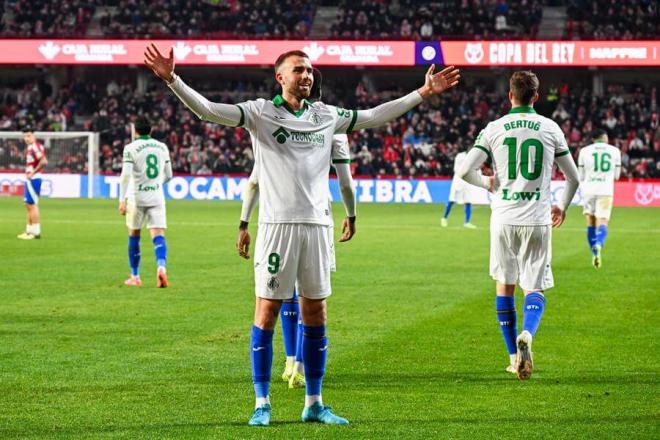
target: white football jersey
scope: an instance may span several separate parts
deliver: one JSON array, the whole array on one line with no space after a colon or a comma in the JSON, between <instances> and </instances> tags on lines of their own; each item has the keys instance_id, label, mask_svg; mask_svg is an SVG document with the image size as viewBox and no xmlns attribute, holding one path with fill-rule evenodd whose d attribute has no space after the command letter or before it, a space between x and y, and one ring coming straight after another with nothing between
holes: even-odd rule
<instances>
[{"instance_id":1,"label":"white football jersey","mask_svg":"<svg viewBox=\"0 0 660 440\"><path fill-rule=\"evenodd\" d=\"M508 114L488 124L476 139L475 147L484 150L492 159L493 169L495 177L495 192L492 197L491 207L492 211L492 221L499 224L518 225L551 225L551 177L555 157L570 154L564 135L558 125L550 119L537 114L532 107L516 107Z\"/></svg>"},{"instance_id":2,"label":"white football jersey","mask_svg":"<svg viewBox=\"0 0 660 440\"><path fill-rule=\"evenodd\" d=\"M609 196L613 196L614 192L614 182L618 173L617 166L620 170L621 164L621 153L619 149L614 146L601 142L597 142L581 149L578 158L578 163L583 179L581 183L582 191L583 195Z\"/></svg>"},{"instance_id":3,"label":"white football jersey","mask_svg":"<svg viewBox=\"0 0 660 440\"><path fill-rule=\"evenodd\" d=\"M167 146L163 143L148 136L141 136L124 147L123 162L129 162L133 164L133 171L127 197L138 206L157 206L165 203L163 183L165 178L165 165L171 161Z\"/></svg>"},{"instance_id":4,"label":"white football jersey","mask_svg":"<svg viewBox=\"0 0 660 440\"><path fill-rule=\"evenodd\" d=\"M238 126L244 126L250 133L255 156L255 168L259 183L260 199L259 223L303 223L329 225L333 222L328 208L329 190L328 176L331 160L350 160L347 146L333 150L334 133L350 133L357 118L357 111L342 109L319 102L311 104L305 101L300 111L292 111L281 96L277 95L273 100L260 99L237 104L243 115Z\"/></svg>"}]
</instances>

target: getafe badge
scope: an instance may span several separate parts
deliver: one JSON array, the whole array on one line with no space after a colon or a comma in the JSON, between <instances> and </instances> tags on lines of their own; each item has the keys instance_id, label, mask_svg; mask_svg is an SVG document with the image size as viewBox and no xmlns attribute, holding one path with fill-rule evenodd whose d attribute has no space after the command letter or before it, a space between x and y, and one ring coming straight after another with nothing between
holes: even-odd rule
<instances>
[{"instance_id":1,"label":"getafe badge","mask_svg":"<svg viewBox=\"0 0 660 440\"><path fill-rule=\"evenodd\" d=\"M268 281L267 283L267 287L270 291L274 291L278 289L280 285L278 278L276 276L272 276Z\"/></svg>"},{"instance_id":2,"label":"getafe badge","mask_svg":"<svg viewBox=\"0 0 660 440\"><path fill-rule=\"evenodd\" d=\"M322 119L318 113L314 112L311 115L310 119L313 124L318 126L322 124Z\"/></svg>"}]
</instances>

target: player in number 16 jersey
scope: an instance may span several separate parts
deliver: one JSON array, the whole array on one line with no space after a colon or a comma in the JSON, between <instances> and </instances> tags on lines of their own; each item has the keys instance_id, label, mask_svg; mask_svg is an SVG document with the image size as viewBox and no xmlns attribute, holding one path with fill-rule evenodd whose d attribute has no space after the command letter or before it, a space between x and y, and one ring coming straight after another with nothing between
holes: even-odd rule
<instances>
[{"instance_id":1,"label":"player in number 16 jersey","mask_svg":"<svg viewBox=\"0 0 660 440\"><path fill-rule=\"evenodd\" d=\"M167 250L165 236L166 222L165 201L163 185L173 176L168 148L165 144L150 137L151 125L147 118L141 117L135 122L135 131L138 138L124 147L122 171L120 185L120 198L119 211L121 215L125 215L129 238L129 262L131 269L131 276L125 281L125 285L136 286L142 285L139 275L140 251L140 232L145 223L150 230L157 262L157 287L163 288L168 286L166 270Z\"/></svg>"},{"instance_id":2,"label":"player in number 16 jersey","mask_svg":"<svg viewBox=\"0 0 660 440\"><path fill-rule=\"evenodd\" d=\"M536 113L532 105L538 98L539 80L533 72L521 71L511 76L509 97L512 107L510 113L491 123L480 133L459 174L468 182L492 190L490 274L496 281L496 312L510 357L509 372L516 372L520 379L530 378L533 367L531 349L532 338L538 329L545 304L544 291L554 286L551 265L551 226L558 227L563 223L565 212L578 188L578 173L562 132L555 122ZM553 165L555 161L568 180L559 206L551 206L551 178ZM525 293L523 331L516 337L517 332L514 293L517 283ZM482 176L476 171L490 155L495 176L491 177Z\"/></svg>"},{"instance_id":3,"label":"player in number 16 jersey","mask_svg":"<svg viewBox=\"0 0 660 440\"><path fill-rule=\"evenodd\" d=\"M621 165L621 153L619 149L607 143L609 138L604 130L597 130L594 136L594 143L581 149L578 158L579 169L584 203L583 210L587 223L587 238L592 254L592 264L598 270L602 264L601 250L604 245L608 230L608 224L612 210L614 190L614 181L620 177Z\"/></svg>"}]
</instances>

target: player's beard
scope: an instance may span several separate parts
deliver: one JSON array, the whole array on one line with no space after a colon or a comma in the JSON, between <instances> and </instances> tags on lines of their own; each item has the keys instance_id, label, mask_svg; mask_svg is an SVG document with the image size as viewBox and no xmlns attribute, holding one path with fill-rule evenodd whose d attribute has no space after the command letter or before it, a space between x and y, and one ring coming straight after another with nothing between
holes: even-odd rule
<instances>
[{"instance_id":1,"label":"player's beard","mask_svg":"<svg viewBox=\"0 0 660 440\"><path fill-rule=\"evenodd\" d=\"M302 88L300 83L298 83L293 87L291 87L288 91L290 94L294 96L300 100L309 98L311 94L311 90L314 83L310 83L309 87L306 88Z\"/></svg>"}]
</instances>

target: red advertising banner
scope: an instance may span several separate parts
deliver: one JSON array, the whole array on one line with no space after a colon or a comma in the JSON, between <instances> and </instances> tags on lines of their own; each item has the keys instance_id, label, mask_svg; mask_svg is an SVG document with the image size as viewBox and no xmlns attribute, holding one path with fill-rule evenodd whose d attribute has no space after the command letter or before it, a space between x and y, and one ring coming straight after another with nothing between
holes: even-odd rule
<instances>
[{"instance_id":1,"label":"red advertising banner","mask_svg":"<svg viewBox=\"0 0 660 440\"><path fill-rule=\"evenodd\" d=\"M645 207L660 207L660 182L616 182L614 188L614 206Z\"/></svg>"},{"instance_id":2,"label":"red advertising banner","mask_svg":"<svg viewBox=\"0 0 660 440\"><path fill-rule=\"evenodd\" d=\"M441 48L445 64L450 65L471 66L631 66L660 66L660 41L584 41L580 42L572 41L486 41L474 42L441 42Z\"/></svg>"},{"instance_id":3,"label":"red advertising banner","mask_svg":"<svg viewBox=\"0 0 660 440\"><path fill-rule=\"evenodd\" d=\"M212 40L156 40L152 41L140 40L0 40L0 64L81 64L122 65L143 63L143 53L147 45L153 41L163 53L173 47L176 63L183 65L273 65L279 54L291 50L304 50L315 65L346 65L411 66L415 64L415 42L369 41L357 42L335 41L294 41Z\"/></svg>"}]
</instances>

